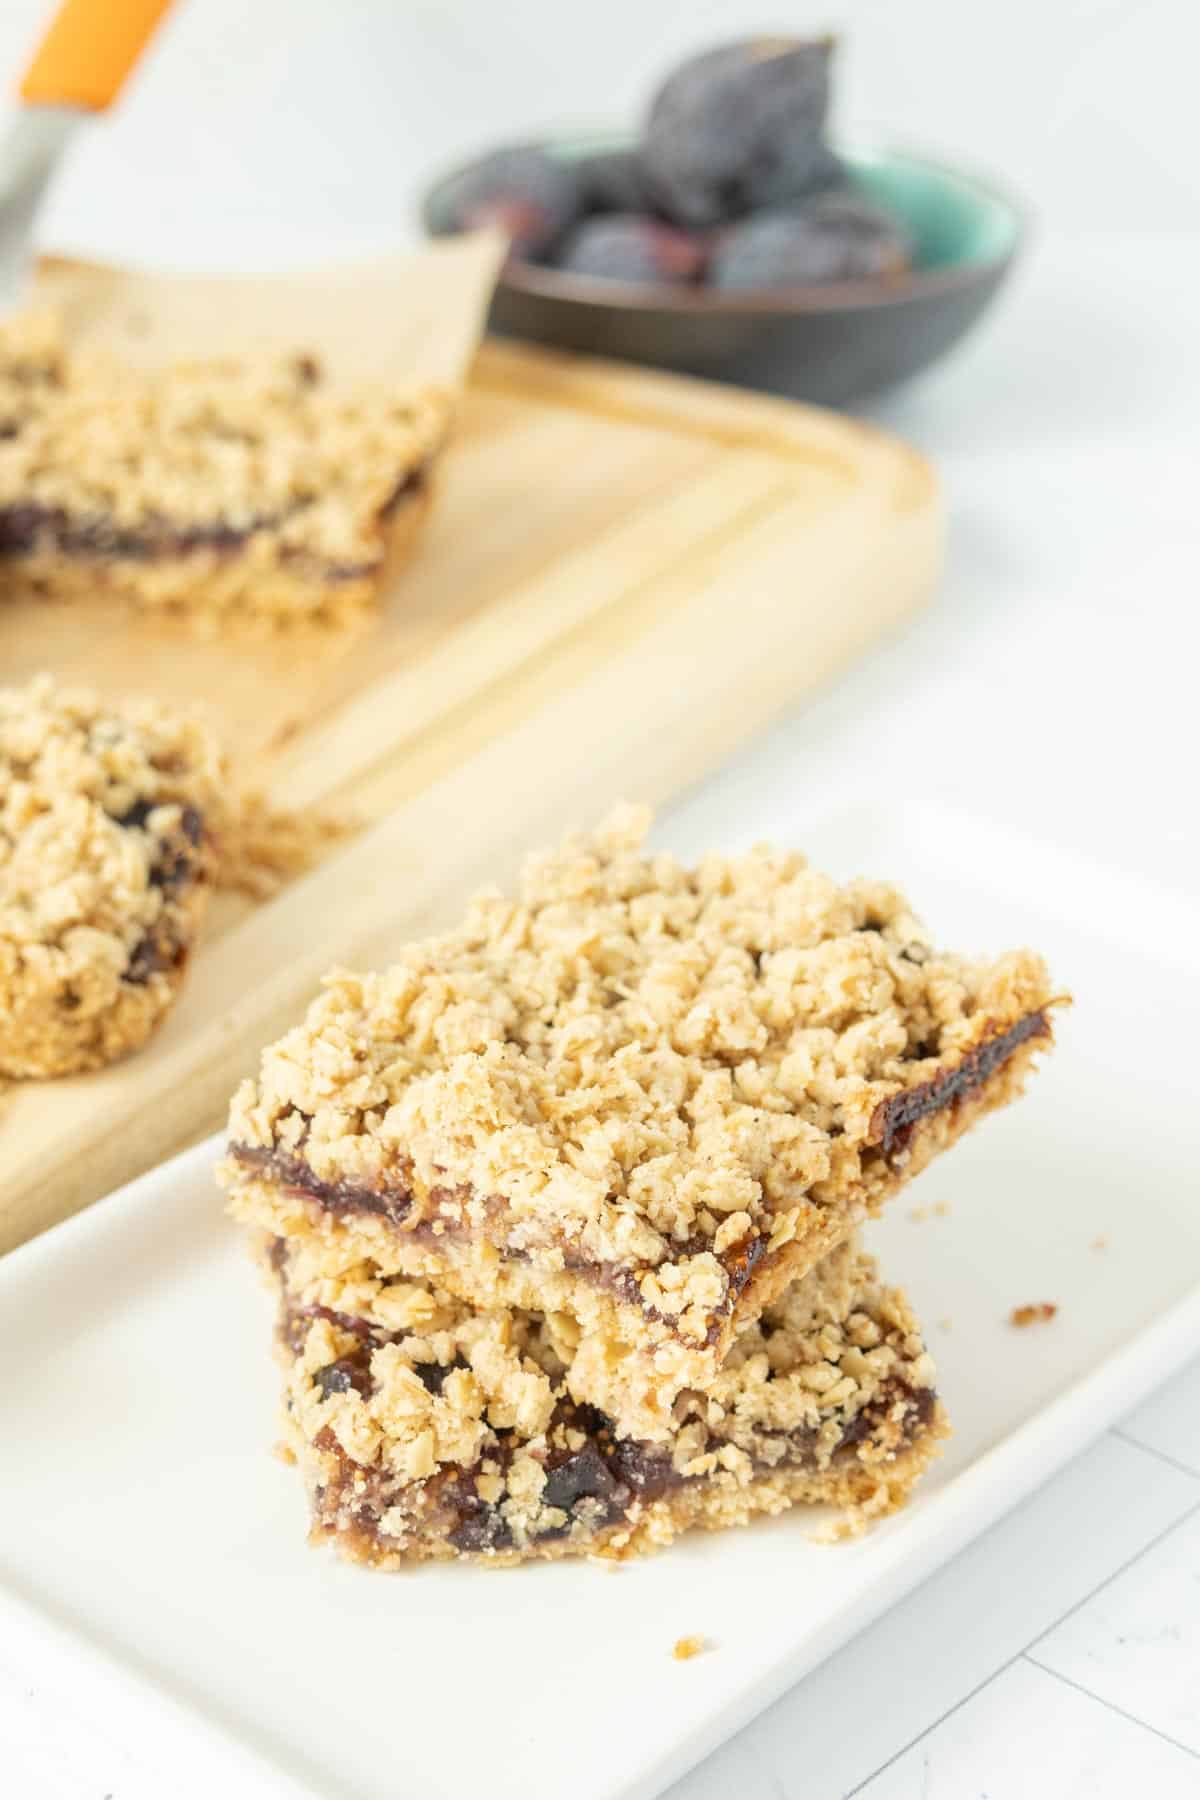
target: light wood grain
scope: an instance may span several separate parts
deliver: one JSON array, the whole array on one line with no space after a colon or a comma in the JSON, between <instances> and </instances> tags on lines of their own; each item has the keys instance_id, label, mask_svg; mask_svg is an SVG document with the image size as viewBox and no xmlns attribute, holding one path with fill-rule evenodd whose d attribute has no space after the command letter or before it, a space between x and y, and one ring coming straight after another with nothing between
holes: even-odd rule
<instances>
[{"instance_id":1,"label":"light wood grain","mask_svg":"<svg viewBox=\"0 0 1200 1800\"><path fill-rule=\"evenodd\" d=\"M384 962L409 935L445 922L474 885L511 878L523 850L600 815L617 797L667 799L925 601L942 554L940 508L929 467L904 445L830 414L695 383L492 343L479 354L426 538L374 624L348 640L300 638L259 646L203 643L115 612L6 606L2 642L6 679L46 665L115 693L144 690L205 703L249 767L289 801L331 801L356 807L370 826L321 869L251 916L222 913L200 951L182 1000L156 1039L134 1059L97 1075L10 1090L0 1101L0 1248L22 1241L213 1126L261 1045L295 1018L330 964Z\"/></svg>"}]
</instances>

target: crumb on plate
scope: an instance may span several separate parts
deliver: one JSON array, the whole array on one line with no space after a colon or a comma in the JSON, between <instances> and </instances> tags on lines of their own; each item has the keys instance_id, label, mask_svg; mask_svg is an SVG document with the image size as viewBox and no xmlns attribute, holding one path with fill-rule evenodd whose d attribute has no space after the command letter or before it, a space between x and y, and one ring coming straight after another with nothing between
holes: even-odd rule
<instances>
[{"instance_id":1,"label":"crumb on plate","mask_svg":"<svg viewBox=\"0 0 1200 1800\"><path fill-rule=\"evenodd\" d=\"M1010 1314L1010 1323L1015 1327L1022 1328L1038 1323L1049 1322L1057 1315L1058 1307L1056 1303L1040 1302L1014 1307Z\"/></svg>"}]
</instances>

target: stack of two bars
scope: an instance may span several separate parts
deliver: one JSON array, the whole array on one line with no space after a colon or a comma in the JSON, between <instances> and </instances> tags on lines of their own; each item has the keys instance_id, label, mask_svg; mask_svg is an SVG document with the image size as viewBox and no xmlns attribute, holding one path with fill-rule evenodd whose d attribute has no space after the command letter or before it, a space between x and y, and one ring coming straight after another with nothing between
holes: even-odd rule
<instances>
[{"instance_id":1,"label":"stack of two bars","mask_svg":"<svg viewBox=\"0 0 1200 1800\"><path fill-rule=\"evenodd\" d=\"M931 1359L904 1295L884 1285L853 1233L860 1222L985 1112L1017 1095L1034 1055L1049 1042L1052 995L1041 960L1025 951L982 965L936 951L899 892L875 881L838 886L794 855L763 850L690 868L641 848L646 819L631 813L527 866L517 900L483 896L456 932L412 947L383 975L334 974L302 1024L265 1052L259 1077L235 1096L225 1177L235 1214L252 1227L279 1293L289 1439L308 1480L315 1536L375 1565L460 1556L494 1561L653 1549L691 1526L724 1527L801 1502L829 1502L865 1518L901 1502L946 1432Z\"/></svg>"}]
</instances>

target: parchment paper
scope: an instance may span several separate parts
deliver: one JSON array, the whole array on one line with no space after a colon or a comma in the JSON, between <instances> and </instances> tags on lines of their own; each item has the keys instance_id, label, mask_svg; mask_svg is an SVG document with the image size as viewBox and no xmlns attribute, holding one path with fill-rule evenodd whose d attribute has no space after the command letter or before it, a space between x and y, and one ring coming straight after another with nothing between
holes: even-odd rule
<instances>
[{"instance_id":1,"label":"parchment paper","mask_svg":"<svg viewBox=\"0 0 1200 1800\"><path fill-rule=\"evenodd\" d=\"M305 349L318 354L331 379L459 387L476 347L505 246L500 235L481 231L370 261L282 274L237 277L173 275L51 257L39 261L30 300L57 308L70 342L106 349L143 365L171 359Z\"/></svg>"}]
</instances>

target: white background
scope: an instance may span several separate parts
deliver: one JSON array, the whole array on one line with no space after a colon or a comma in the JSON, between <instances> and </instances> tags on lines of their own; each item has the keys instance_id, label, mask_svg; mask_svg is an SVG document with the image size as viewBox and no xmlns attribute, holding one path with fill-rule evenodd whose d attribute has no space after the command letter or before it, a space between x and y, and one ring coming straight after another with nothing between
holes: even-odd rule
<instances>
[{"instance_id":1,"label":"white background","mask_svg":"<svg viewBox=\"0 0 1200 1800\"><path fill-rule=\"evenodd\" d=\"M1200 13L1185 0L1010 0L1003 8L943 0L890 0L765 14L752 4L469 4L467 0L189 0L168 23L115 116L76 144L43 220L47 242L153 264L263 266L362 252L408 234L420 181L461 151L536 127L623 120L676 50L753 25L841 25L849 38L838 109L842 119L989 167L1030 199L1040 224L1035 248L993 318L946 367L874 411L940 460L952 508L949 575L935 611L672 811L664 829L687 846L787 832L787 793L870 745L884 766L937 766L940 783L979 811L1200 897L1197 845L1197 477L1200 472L1200 136L1195 99ZM673 1800L828 1800L861 1788L874 1800L1088 1796L1116 1800L1142 1789L1170 1800L1200 1793L1200 1370L1195 1368L679 1786ZM110 1744L75 1725L70 1695L28 1691L13 1658L0 1674L1 1790L24 1800L145 1800L189 1791L166 1743ZM6 0L0 11L0 79L14 80L42 9L36 0Z\"/></svg>"},{"instance_id":2,"label":"white background","mask_svg":"<svg viewBox=\"0 0 1200 1800\"><path fill-rule=\"evenodd\" d=\"M749 0L509 0L490 6L471 0L182 0L124 97L119 114L68 170L47 224L93 244L206 260L260 245L263 256L392 242L418 180L463 151L546 127L631 120L674 55L701 42L773 24L792 29L838 27L846 37L836 113L848 124L885 128L908 142L956 152L1004 174L1032 200L1046 228L1174 229L1198 207L1195 67L1200 41L1190 0L1011 0L986 7L953 0L877 0L770 8ZM41 0L6 0L0 11L0 74L16 69L45 6Z\"/></svg>"}]
</instances>

